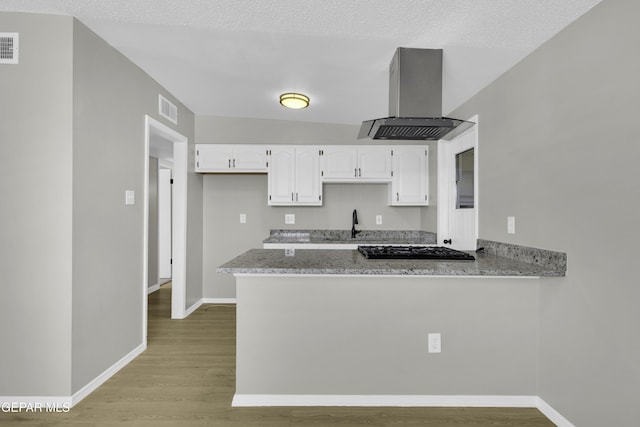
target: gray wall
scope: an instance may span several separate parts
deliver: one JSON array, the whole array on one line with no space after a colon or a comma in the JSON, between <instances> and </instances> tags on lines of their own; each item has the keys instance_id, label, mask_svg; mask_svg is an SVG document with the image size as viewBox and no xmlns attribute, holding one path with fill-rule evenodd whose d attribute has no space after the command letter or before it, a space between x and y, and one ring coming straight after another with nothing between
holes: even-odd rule
<instances>
[{"instance_id":1,"label":"gray wall","mask_svg":"<svg viewBox=\"0 0 640 427\"><path fill-rule=\"evenodd\" d=\"M636 426L640 417L638 404L640 345L638 337L640 290L634 260L640 235L639 171L638 167L640 124L638 117L640 58L637 51L640 40L640 3L632 0L605 0L524 60L451 115L464 117L479 113L479 190L481 195L479 233L482 238L563 251L568 254L568 269L566 278L543 280L540 289L540 353L539 396L577 426ZM516 235L506 234L506 215L516 216Z\"/></svg>"},{"instance_id":2,"label":"gray wall","mask_svg":"<svg viewBox=\"0 0 640 427\"><path fill-rule=\"evenodd\" d=\"M327 395L484 395L535 396L537 392L537 337L538 279L450 278L383 277L238 277L238 297L241 309L237 314L237 369L236 394ZM428 354L427 335L431 332L440 332L442 339L442 354Z\"/></svg>"},{"instance_id":3,"label":"gray wall","mask_svg":"<svg viewBox=\"0 0 640 427\"><path fill-rule=\"evenodd\" d=\"M158 116L158 93L172 99L160 85L80 22L74 19L74 61L73 210L73 388L75 392L142 343L142 298L144 202L144 165L147 160L144 150L144 115L148 114L185 135L193 143L193 114L174 99L180 112L177 127ZM193 259L188 266L187 295L192 299L201 297L201 264L198 260L202 239L187 242ZM194 185L188 189L189 234L201 232L201 187ZM135 190L137 203L133 206L124 206L124 190ZM192 179L197 183L202 179L192 173Z\"/></svg>"},{"instance_id":4,"label":"gray wall","mask_svg":"<svg viewBox=\"0 0 640 427\"><path fill-rule=\"evenodd\" d=\"M0 29L20 33L20 63L16 65L0 65L0 169L2 173L0 185L0 323L3 327L0 355L0 396L43 395L68 395L71 389L71 362L72 195L72 19L68 17L33 15L0 12Z\"/></svg>"},{"instance_id":5,"label":"gray wall","mask_svg":"<svg viewBox=\"0 0 640 427\"><path fill-rule=\"evenodd\" d=\"M268 237L270 229L351 229L351 212L354 208L358 210L360 229L403 229L436 231L436 205L424 208L416 207L388 207L388 187L384 184L323 184L323 207L268 207L267 202L267 174L242 175L220 174L204 174L203 210L204 214L203 235L203 255L205 259L203 275L203 294L205 298L235 298L235 282L233 276L215 273L216 267L251 248L261 247L264 239ZM356 140L359 126L271 120L227 118L210 116L196 116L197 143L307 144L377 144L369 140ZM432 201L435 199L437 156L435 144L430 144L433 151L430 164ZM296 214L296 225L284 225L284 213ZM239 213L247 213L247 224L239 224ZM375 218L378 214L383 215L383 225L375 225Z\"/></svg>"},{"instance_id":6,"label":"gray wall","mask_svg":"<svg viewBox=\"0 0 640 427\"><path fill-rule=\"evenodd\" d=\"M148 114L162 121L157 114L159 92L172 99L156 82L80 23L69 17L0 12L0 25L4 31L20 32L20 65L0 65L0 82L5 102L0 103L0 162L4 178L0 184L1 277L0 324L7 325L0 355L0 396L68 396L76 392L142 343L143 259L143 242L144 138L144 115ZM202 216L202 178L193 172L194 116L178 102L180 113L178 131L190 139L189 237L188 299L200 299L202 290L201 234ZM127 188L136 192L136 206L124 206L124 192Z\"/></svg>"}]
</instances>

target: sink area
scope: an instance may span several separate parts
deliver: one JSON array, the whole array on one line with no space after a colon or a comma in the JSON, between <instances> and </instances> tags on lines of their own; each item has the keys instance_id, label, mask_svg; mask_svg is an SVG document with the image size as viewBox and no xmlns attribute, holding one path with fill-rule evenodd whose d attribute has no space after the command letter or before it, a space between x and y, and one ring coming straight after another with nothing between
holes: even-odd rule
<instances>
[{"instance_id":1,"label":"sink area","mask_svg":"<svg viewBox=\"0 0 640 427\"><path fill-rule=\"evenodd\" d=\"M352 230L271 230L269 238L263 241L264 248L278 248L291 247L291 245L307 245L311 249L313 245L323 245L322 247L333 247L345 249L355 249L359 244L376 245L435 245L437 241L435 233L419 230L359 230L355 237L351 237Z\"/></svg>"}]
</instances>

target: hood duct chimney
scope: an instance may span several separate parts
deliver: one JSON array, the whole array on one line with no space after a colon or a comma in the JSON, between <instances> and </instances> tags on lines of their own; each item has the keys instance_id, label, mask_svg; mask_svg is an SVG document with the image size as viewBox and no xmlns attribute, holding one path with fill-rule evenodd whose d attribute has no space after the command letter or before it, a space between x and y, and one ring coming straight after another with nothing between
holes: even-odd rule
<instances>
[{"instance_id":1,"label":"hood duct chimney","mask_svg":"<svg viewBox=\"0 0 640 427\"><path fill-rule=\"evenodd\" d=\"M474 123L461 120L442 117L442 49L397 48L390 65L389 104L389 117L365 121L362 125L357 139L367 138L389 140L437 140L441 139L450 140L471 127Z\"/></svg>"}]
</instances>

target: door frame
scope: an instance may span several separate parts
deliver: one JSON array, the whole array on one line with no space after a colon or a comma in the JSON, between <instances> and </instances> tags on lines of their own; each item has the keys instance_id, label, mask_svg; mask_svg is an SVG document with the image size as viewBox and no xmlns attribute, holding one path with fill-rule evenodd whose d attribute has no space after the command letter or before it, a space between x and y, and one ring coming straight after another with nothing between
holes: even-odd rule
<instances>
[{"instance_id":1,"label":"door frame","mask_svg":"<svg viewBox=\"0 0 640 427\"><path fill-rule=\"evenodd\" d=\"M145 114L144 173L143 256L143 323L142 321L144 343L147 339L147 317L148 303L147 299L148 275L148 247L149 223L148 219L149 205L148 201L149 193L149 153L151 134L159 135L173 142L173 175L174 179L172 199L172 255L173 259L172 270L171 319L181 319L186 317L186 251L187 185L187 162L188 138L153 118Z\"/></svg>"},{"instance_id":2,"label":"door frame","mask_svg":"<svg viewBox=\"0 0 640 427\"><path fill-rule=\"evenodd\" d=\"M451 164L448 160L451 155L451 141L439 140L437 158L438 163L437 182L437 244L443 247L445 238L447 238L449 231L449 184L448 180ZM467 120L476 124L470 128L470 129L455 138L456 139L471 132L475 132L474 151L474 175L475 219L475 235L476 241L479 235L479 206L480 206L478 173L479 169L479 120L477 114Z\"/></svg>"}]
</instances>

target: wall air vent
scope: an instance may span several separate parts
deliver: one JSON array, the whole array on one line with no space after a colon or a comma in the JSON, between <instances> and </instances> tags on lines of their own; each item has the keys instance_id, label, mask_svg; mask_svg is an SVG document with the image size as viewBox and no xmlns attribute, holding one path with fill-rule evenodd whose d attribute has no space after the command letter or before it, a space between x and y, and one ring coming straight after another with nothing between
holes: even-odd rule
<instances>
[{"instance_id":1,"label":"wall air vent","mask_svg":"<svg viewBox=\"0 0 640 427\"><path fill-rule=\"evenodd\" d=\"M18 64L18 33L10 33L0 32L0 64Z\"/></svg>"},{"instance_id":2,"label":"wall air vent","mask_svg":"<svg viewBox=\"0 0 640 427\"><path fill-rule=\"evenodd\" d=\"M177 125L177 106L172 103L160 94L159 97L159 114L173 123Z\"/></svg>"}]
</instances>

